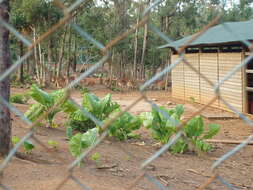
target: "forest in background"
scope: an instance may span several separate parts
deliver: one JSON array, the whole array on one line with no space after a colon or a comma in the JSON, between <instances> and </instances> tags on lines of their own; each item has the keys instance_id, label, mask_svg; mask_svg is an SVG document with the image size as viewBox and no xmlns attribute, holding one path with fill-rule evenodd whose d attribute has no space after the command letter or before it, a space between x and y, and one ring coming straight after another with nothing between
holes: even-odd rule
<instances>
[{"instance_id":1,"label":"forest in background","mask_svg":"<svg viewBox=\"0 0 253 190\"><path fill-rule=\"evenodd\" d=\"M100 50L77 33L70 24L66 24L58 31L52 35L46 40L37 45L34 49L33 55L27 59L12 78L15 82L23 83L27 80L35 79L37 83L43 86L47 86L51 84L56 84L59 79L71 77L74 74L83 71L100 59L102 55ZM234 21L243 21L252 18L253 13L252 0L229 1L221 0L165 0L151 12L149 21L156 25L161 31L173 40L179 39L196 32L206 25L220 13L223 15L221 22ZM149 78L156 73L158 69L162 69L168 64L168 60L170 53L168 49L156 49L165 43L158 35L148 30L148 23L143 27L138 29L111 49L112 55L112 59L111 64L106 65L99 71L106 77L110 75L117 78L127 77L133 79L145 79ZM143 10L154 1L150 0L141 0L137 1L127 0L92 0L85 3L86 8L82 11L76 12L77 16L71 20L87 32L102 44L106 44L114 38L130 28L135 24L139 23ZM23 34L28 39L33 41L49 29L63 17L63 13L61 9L54 5L52 1L44 0L11 0L11 24ZM28 48L13 36L11 36L11 56L13 62L25 54ZM75 1L73 0L64 0L63 2L67 8Z\"/></svg>"}]
</instances>

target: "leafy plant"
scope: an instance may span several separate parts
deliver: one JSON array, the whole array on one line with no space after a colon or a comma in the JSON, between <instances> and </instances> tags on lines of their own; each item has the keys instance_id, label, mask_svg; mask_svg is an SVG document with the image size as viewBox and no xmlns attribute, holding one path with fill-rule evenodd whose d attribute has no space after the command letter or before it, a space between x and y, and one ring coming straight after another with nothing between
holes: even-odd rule
<instances>
[{"instance_id":1,"label":"leafy plant","mask_svg":"<svg viewBox=\"0 0 253 190\"><path fill-rule=\"evenodd\" d=\"M119 105L117 103L113 102L112 103L111 94L107 94L104 98L100 99L98 97L91 93L85 93L83 97L83 100L82 105L91 113L96 117L99 119L103 120L106 117L113 111L118 108L119 108Z\"/></svg>"},{"instance_id":2,"label":"leafy plant","mask_svg":"<svg viewBox=\"0 0 253 190\"><path fill-rule=\"evenodd\" d=\"M101 158L101 154L97 152L91 155L91 159L94 161L98 164L99 164Z\"/></svg>"},{"instance_id":3,"label":"leafy plant","mask_svg":"<svg viewBox=\"0 0 253 190\"><path fill-rule=\"evenodd\" d=\"M83 151L84 150L93 145L96 141L98 137L98 129L96 128L92 128L94 129L89 129L86 133L80 134L82 133L78 133L72 137L71 138L69 142L69 146L71 154L75 157L79 157Z\"/></svg>"},{"instance_id":4,"label":"leafy plant","mask_svg":"<svg viewBox=\"0 0 253 190\"><path fill-rule=\"evenodd\" d=\"M16 136L13 136L11 140L13 144L14 145L16 145L19 141L20 143L20 138Z\"/></svg>"},{"instance_id":5,"label":"leafy plant","mask_svg":"<svg viewBox=\"0 0 253 190\"><path fill-rule=\"evenodd\" d=\"M27 140L27 141L24 142L24 148L26 152L27 153L31 153L32 151L35 147L35 146L32 142Z\"/></svg>"},{"instance_id":6,"label":"leafy plant","mask_svg":"<svg viewBox=\"0 0 253 190\"><path fill-rule=\"evenodd\" d=\"M137 118L139 117L134 116L127 112L126 112L115 120L109 127L109 135L112 136L116 137L119 140L125 140L129 138L134 138L138 135L136 135L132 133L133 131L138 129L141 127L142 123L141 119ZM120 109L118 109L113 112L109 116L105 121L109 120L114 117L119 111L120 113Z\"/></svg>"},{"instance_id":7,"label":"leafy plant","mask_svg":"<svg viewBox=\"0 0 253 190\"><path fill-rule=\"evenodd\" d=\"M26 104L28 101L30 97L29 94L13 94L15 95L11 95L10 100L11 103Z\"/></svg>"},{"instance_id":8,"label":"leafy plant","mask_svg":"<svg viewBox=\"0 0 253 190\"><path fill-rule=\"evenodd\" d=\"M32 85L31 89L29 93L29 94L37 103L31 105L30 107L25 114L31 121L35 121L39 117L46 111L53 107L62 98L67 94L64 90L58 90L51 93L48 93L42 90L35 85ZM50 126L54 126L53 124L53 120L56 114L61 111L68 113L72 113L78 109L70 100L65 100L58 108L50 112L46 118L46 119Z\"/></svg>"},{"instance_id":9,"label":"leafy plant","mask_svg":"<svg viewBox=\"0 0 253 190\"><path fill-rule=\"evenodd\" d=\"M176 126L180 123L180 119L184 111L184 109L182 105L178 105L174 108L169 110L163 107L160 107L161 111L159 111L153 108L151 112L146 112L142 113L139 117L142 119L143 123L144 126L152 131L152 135L154 139L158 140L163 144L167 143L171 137L171 136L175 134L176 130ZM166 116L166 113L170 118L169 120Z\"/></svg>"},{"instance_id":10,"label":"leafy plant","mask_svg":"<svg viewBox=\"0 0 253 190\"><path fill-rule=\"evenodd\" d=\"M111 94L106 95L104 98L100 99L96 96L94 94L88 93L84 93L83 96L82 106L95 117L100 120L104 120L108 115L120 106L116 103L112 102L111 98ZM96 124L86 115L82 112L83 111L79 109L69 114L70 115L70 119L68 123L67 134L70 138L72 132L75 130L82 132L86 132L89 129L96 127Z\"/></svg>"},{"instance_id":11,"label":"leafy plant","mask_svg":"<svg viewBox=\"0 0 253 190\"><path fill-rule=\"evenodd\" d=\"M24 140L23 146L25 150L26 153L31 153L32 151L35 147L35 146L31 141L27 140L25 142ZM19 137L15 136L13 136L11 140L14 145L15 145L20 142L21 139Z\"/></svg>"},{"instance_id":12,"label":"leafy plant","mask_svg":"<svg viewBox=\"0 0 253 190\"><path fill-rule=\"evenodd\" d=\"M189 139L195 146L198 150L206 152L210 150L212 147L204 141L204 140L213 138L219 131L220 130L220 126L217 124L209 124L207 128L205 127L203 119L201 116L198 116L191 119L184 128L184 131L186 135Z\"/></svg>"},{"instance_id":13,"label":"leafy plant","mask_svg":"<svg viewBox=\"0 0 253 190\"><path fill-rule=\"evenodd\" d=\"M181 123L181 117L184 111L183 105L178 105L174 108L169 110L163 107L160 107L161 110L152 109L152 112L148 112L142 113L139 117L142 121L144 126L152 131L152 135L155 139L160 141L162 144L166 144L170 139L170 138L176 134L177 130L176 128L179 123ZM172 145L170 149L172 153L183 153L189 149L189 142L199 151L207 152L213 147L204 141L213 137L219 132L220 126L216 124L209 124L208 127L205 126L203 118L200 116L196 116L189 121L183 128L184 132L184 137L179 138L176 143ZM165 113L166 114L170 117L166 117Z\"/></svg>"}]
</instances>

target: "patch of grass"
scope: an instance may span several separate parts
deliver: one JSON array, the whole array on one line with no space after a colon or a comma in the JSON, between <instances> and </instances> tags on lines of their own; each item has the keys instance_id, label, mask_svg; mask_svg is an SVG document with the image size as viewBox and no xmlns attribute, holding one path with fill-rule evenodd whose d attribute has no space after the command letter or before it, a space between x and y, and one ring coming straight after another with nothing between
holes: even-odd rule
<instances>
[{"instance_id":1,"label":"patch of grass","mask_svg":"<svg viewBox=\"0 0 253 190\"><path fill-rule=\"evenodd\" d=\"M27 104L28 100L29 102L30 96L27 94L13 94L15 95L11 95L10 100L11 103L23 104Z\"/></svg>"}]
</instances>

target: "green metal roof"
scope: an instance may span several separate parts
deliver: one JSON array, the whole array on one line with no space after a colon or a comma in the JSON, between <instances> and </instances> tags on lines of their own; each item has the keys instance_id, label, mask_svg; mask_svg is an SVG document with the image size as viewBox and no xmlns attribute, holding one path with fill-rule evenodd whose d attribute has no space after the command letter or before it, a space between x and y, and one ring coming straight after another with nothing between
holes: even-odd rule
<instances>
[{"instance_id":1,"label":"green metal roof","mask_svg":"<svg viewBox=\"0 0 253 190\"><path fill-rule=\"evenodd\" d=\"M199 37L188 46L189 47L204 45L208 46L213 45L217 45L227 43L239 42L243 40L253 40L253 19L250 20L241 22L228 22L212 27L207 31ZM168 44L158 47L161 48L172 48L176 49L176 47L180 47L184 45L189 40L194 36L192 35L186 37Z\"/></svg>"}]
</instances>

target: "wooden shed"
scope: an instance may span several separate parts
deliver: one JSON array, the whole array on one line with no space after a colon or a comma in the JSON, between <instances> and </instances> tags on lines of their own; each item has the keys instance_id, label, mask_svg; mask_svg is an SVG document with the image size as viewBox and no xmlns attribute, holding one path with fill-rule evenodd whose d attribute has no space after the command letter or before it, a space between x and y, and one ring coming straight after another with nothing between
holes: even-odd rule
<instances>
[{"instance_id":1,"label":"wooden shed","mask_svg":"<svg viewBox=\"0 0 253 190\"><path fill-rule=\"evenodd\" d=\"M214 87L207 83L205 79L201 77L199 73L201 73L207 78L215 84L222 80L232 69L239 65L249 54L249 50L243 41L250 44L253 40L253 18L252 20L241 22L230 22L215 26L211 28L188 46L185 50L185 57L188 61L198 72L198 73L194 72L188 65L182 62L173 69L171 74L172 82L172 97L182 99L188 101L193 101L204 104L208 103L214 96ZM253 60L250 60L246 66L242 68L221 86L220 91L222 97L239 111L246 113L253 113ZM171 48L173 53L171 57L171 63L174 63L179 57L176 50L179 47L184 46L193 36L189 36L160 47L161 48ZM217 100L212 106L226 110L230 110L221 100Z\"/></svg>"}]
</instances>

